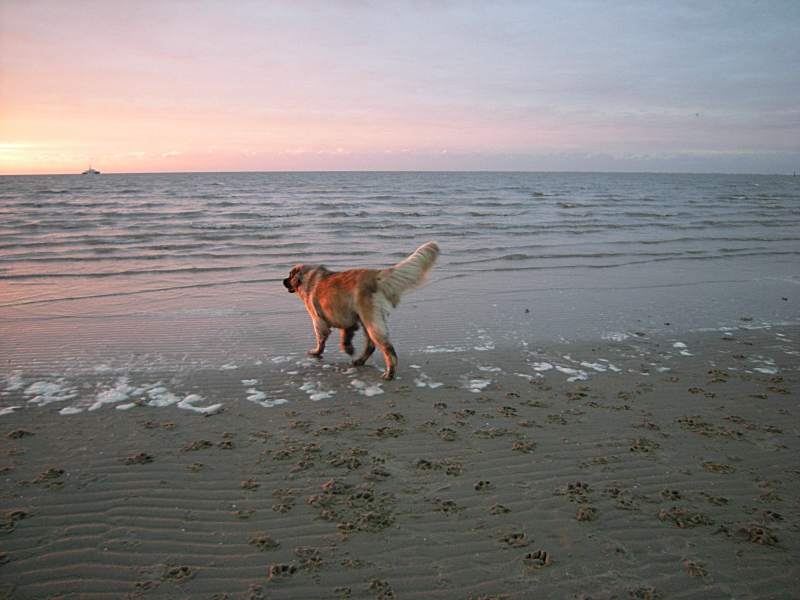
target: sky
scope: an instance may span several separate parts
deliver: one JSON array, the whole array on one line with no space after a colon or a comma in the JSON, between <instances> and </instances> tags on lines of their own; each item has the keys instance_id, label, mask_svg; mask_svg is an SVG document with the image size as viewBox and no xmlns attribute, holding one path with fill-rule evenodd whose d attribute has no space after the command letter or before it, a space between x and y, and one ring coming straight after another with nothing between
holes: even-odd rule
<instances>
[{"instance_id":1,"label":"sky","mask_svg":"<svg viewBox=\"0 0 800 600\"><path fill-rule=\"evenodd\" d=\"M0 0L0 174L73 173L92 166L104 172L323 170L447 170L618 171L788 173L800 170L800 1L756 1L541 0L536 2L353 1L51 0Z\"/></svg>"}]
</instances>

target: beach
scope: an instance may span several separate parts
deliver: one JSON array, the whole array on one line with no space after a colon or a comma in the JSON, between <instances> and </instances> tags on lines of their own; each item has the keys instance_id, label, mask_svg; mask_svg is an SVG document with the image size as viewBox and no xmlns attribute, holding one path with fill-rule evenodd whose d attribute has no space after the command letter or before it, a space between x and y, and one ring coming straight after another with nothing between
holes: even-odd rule
<instances>
[{"instance_id":1,"label":"beach","mask_svg":"<svg viewBox=\"0 0 800 600\"><path fill-rule=\"evenodd\" d=\"M701 175L525 173L204 173L0 178L0 475L0 598L153 598L253 599L262 598L793 598L798 577L800 488L797 391L800 321L797 309L798 197L792 177ZM442 252L424 285L405 296L389 318L390 338L400 357L396 380L385 382L379 352L363 367L354 368L333 338L322 360L307 357L314 336L304 305L280 283L294 264L305 262L339 268L391 266L428 240L437 240Z\"/></svg>"},{"instance_id":2,"label":"beach","mask_svg":"<svg viewBox=\"0 0 800 600\"><path fill-rule=\"evenodd\" d=\"M129 374L114 403L64 417L58 400L35 411L19 410L3 416L3 472L2 593L9 598L523 598L535 597L624 598L794 597L797 578L799 494L796 328L750 328L745 321L739 329L694 334L677 341L643 331L622 339L509 352L490 349L401 355L400 377L381 383L376 366L353 370L336 351L321 362L289 357L278 369L286 378L303 377L319 382L304 391L312 400L265 407L239 397L259 387L259 369L241 367L191 373ZM151 402L168 392L151 393L151 381L165 382L180 399L202 392L204 408L228 398L223 408L206 414ZM22 381L4 396L20 405L32 400ZM94 391L107 375L84 375L74 388Z\"/></svg>"}]
</instances>

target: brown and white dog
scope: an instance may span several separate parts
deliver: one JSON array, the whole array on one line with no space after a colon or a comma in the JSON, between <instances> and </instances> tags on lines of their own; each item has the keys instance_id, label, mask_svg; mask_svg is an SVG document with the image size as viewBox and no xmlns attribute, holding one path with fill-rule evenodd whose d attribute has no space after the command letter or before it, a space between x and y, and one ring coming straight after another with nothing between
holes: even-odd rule
<instances>
[{"instance_id":1,"label":"brown and white dog","mask_svg":"<svg viewBox=\"0 0 800 600\"><path fill-rule=\"evenodd\" d=\"M388 381L394 377L397 365L397 355L389 340L387 322L390 309L397 306L403 293L419 285L435 262L440 249L435 242L427 242L398 264L384 269L354 269L341 272L331 272L323 266L299 264L292 268L289 275L283 282L289 293L296 293L303 301L312 320L317 346L308 352L310 356L321 357L332 327L341 329L341 349L351 356L354 352L352 341L355 333L361 325L366 334L366 345L361 356L353 361L353 365L361 366L369 359L377 345L383 353L386 367L382 377Z\"/></svg>"}]
</instances>

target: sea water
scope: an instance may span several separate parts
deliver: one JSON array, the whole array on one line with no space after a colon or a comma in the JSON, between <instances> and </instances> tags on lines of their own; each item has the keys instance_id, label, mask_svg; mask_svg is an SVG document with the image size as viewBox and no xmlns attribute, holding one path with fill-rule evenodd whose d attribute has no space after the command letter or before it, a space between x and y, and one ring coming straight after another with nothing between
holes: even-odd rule
<instances>
[{"instance_id":1,"label":"sea water","mask_svg":"<svg viewBox=\"0 0 800 600\"><path fill-rule=\"evenodd\" d=\"M679 339L683 330L797 323L800 275L800 178L779 176L657 174L459 172L330 172L322 173L215 173L0 177L0 355L7 378L32 371L53 373L148 368L238 368L243 364L274 366L300 356L313 344L310 323L301 303L280 284L294 263L323 264L332 269L394 265L423 242L436 239L443 251L425 287L408 294L390 320L392 338L403 354L492 353L523 345L574 340L620 341L641 332L667 332ZM71 391L50 389L43 401Z\"/></svg>"}]
</instances>

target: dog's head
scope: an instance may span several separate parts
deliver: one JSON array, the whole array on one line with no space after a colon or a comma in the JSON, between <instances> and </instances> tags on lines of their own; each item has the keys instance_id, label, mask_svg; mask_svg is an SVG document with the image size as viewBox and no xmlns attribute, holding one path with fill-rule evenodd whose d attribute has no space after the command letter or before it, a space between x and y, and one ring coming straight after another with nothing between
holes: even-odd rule
<instances>
[{"instance_id":1,"label":"dog's head","mask_svg":"<svg viewBox=\"0 0 800 600\"><path fill-rule=\"evenodd\" d=\"M302 285L305 271L307 269L305 265L300 264L293 267L290 272L288 277L283 280L283 284L289 293L296 293Z\"/></svg>"},{"instance_id":2,"label":"dog's head","mask_svg":"<svg viewBox=\"0 0 800 600\"><path fill-rule=\"evenodd\" d=\"M298 293L302 296L312 293L316 285L319 281L330 273L323 265L314 265L298 264L291 269L288 277L283 280L283 284L289 293Z\"/></svg>"}]
</instances>

